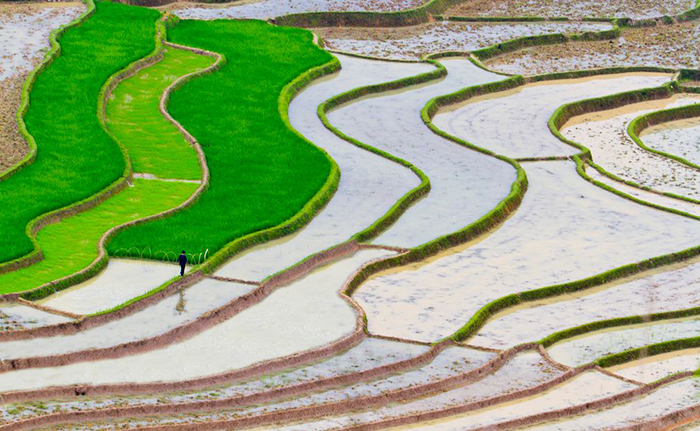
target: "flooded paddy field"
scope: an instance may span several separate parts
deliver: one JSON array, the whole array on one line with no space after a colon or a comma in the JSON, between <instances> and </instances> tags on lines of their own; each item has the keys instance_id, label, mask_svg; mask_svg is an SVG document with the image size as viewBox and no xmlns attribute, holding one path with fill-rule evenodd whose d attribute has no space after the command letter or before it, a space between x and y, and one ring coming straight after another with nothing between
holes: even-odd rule
<instances>
[{"instance_id":1,"label":"flooded paddy field","mask_svg":"<svg viewBox=\"0 0 700 431\"><path fill-rule=\"evenodd\" d=\"M496 299L511 294L589 277L626 264L694 246L700 241L697 221L639 205L610 193L587 182L576 173L573 161L523 163L529 182L529 189L518 211L493 233L474 243L459 247L422 262L374 276L359 288L354 297L367 312L370 332L425 341L433 341L450 335L464 325L479 308Z\"/></svg>"},{"instance_id":2,"label":"flooded paddy field","mask_svg":"<svg viewBox=\"0 0 700 431\"><path fill-rule=\"evenodd\" d=\"M700 103L700 95L682 94L670 98L627 105L619 108L601 111L572 118L560 129L565 137L590 149L594 162L607 171L621 178L660 192L670 193L698 201L700 197L700 171L675 160L646 151L629 137L627 129L630 122L641 115L658 110L691 105Z\"/></svg>"},{"instance_id":3,"label":"flooded paddy field","mask_svg":"<svg viewBox=\"0 0 700 431\"><path fill-rule=\"evenodd\" d=\"M681 120L665 123L645 129L640 137L647 146L653 149L683 158L692 163L700 165L700 118L690 118L692 119Z\"/></svg>"},{"instance_id":4,"label":"flooded paddy field","mask_svg":"<svg viewBox=\"0 0 700 431\"><path fill-rule=\"evenodd\" d=\"M542 46L518 51L497 57L486 62L488 67L499 72L514 74L533 75L548 73L600 68L632 66L648 66L672 68L688 68L695 69L699 67L700 49L695 42L700 36L700 24L695 20L686 23L651 27L624 29L619 39L590 42L571 42L564 44Z\"/></svg>"},{"instance_id":5,"label":"flooded paddy field","mask_svg":"<svg viewBox=\"0 0 700 431\"><path fill-rule=\"evenodd\" d=\"M695 6L695 0L675 0L664 2L659 2L652 0L624 0L613 2L603 2L595 0L536 0L532 1L504 0L493 1L485 0L467 0L450 8L445 14L450 16L513 17L527 16L532 17L565 17L577 19L592 17L625 17L637 19L655 18L667 15L675 15L691 9Z\"/></svg>"},{"instance_id":6,"label":"flooded paddy field","mask_svg":"<svg viewBox=\"0 0 700 431\"><path fill-rule=\"evenodd\" d=\"M455 22L446 21L410 27L388 28L341 28L330 27L313 29L323 40L326 48L338 51L379 58L413 60L420 59L428 54L446 51L468 52L521 37L558 33L573 33L603 31L611 28L610 24L606 23L576 22L568 23L553 22L533 23L495 23Z\"/></svg>"},{"instance_id":7,"label":"flooded paddy field","mask_svg":"<svg viewBox=\"0 0 700 431\"><path fill-rule=\"evenodd\" d=\"M89 430L166 429L339 430L378 429L435 430L506 429L516 423L532 429L591 430L637 426L651 429L660 417L700 407L697 379L690 374L700 367L698 347L638 358L606 369L589 365L605 355L698 337L700 297L700 203L700 182L696 168L644 149L627 136L627 124L644 113L700 103L691 89L695 72L673 73L680 67L696 68L698 21L671 24L663 15L675 16L696 6L692 0L618 2L467 0L443 12L420 8L422 0L242 1L223 4L177 3L161 7L167 25L153 22L166 40L198 25L194 45L226 27L246 28L208 79L215 86L218 72L246 67L256 78L242 77L206 93L222 105L249 92L275 109L265 126L285 146L290 128L335 162L340 172L296 215L302 223L264 227L281 231L283 236L256 233L214 258L214 265L197 266L213 257L206 254L188 263L187 275L142 248L137 259L111 259L105 269L71 287L50 282L39 295L5 294L0 311L0 429ZM219 141L184 129L167 111L169 91L178 92L184 75L193 113L208 105L197 99L198 73L215 64L216 55L167 45L147 64L116 86L106 101L107 131L123 145L126 164L124 189L102 203L121 202L116 209L130 214L134 191L150 185L186 187L195 200L211 191L210 176L220 181L225 173L206 168L222 161L206 146L225 145L247 155L254 140ZM0 142L11 142L19 87L47 50L49 32L92 6L88 3L0 4L0 91L15 90ZM549 119L563 104L664 85L680 78L688 90L673 97L572 117L561 133L592 150L592 160L577 160L579 150L560 141L550 130ZM484 69L468 52L518 38L560 33L569 35L610 30L613 23L580 19L612 16L634 20L657 19L657 25L644 28L624 27L620 38L598 42L572 42L517 51L490 59ZM691 119L652 126L640 134L646 146L698 163L699 121ZM52 258L52 250L68 250L89 235L77 228L53 237L55 245L33 261L0 264L0 287L11 293L17 275L31 285L33 271L69 268L69 258ZM503 91L504 72L526 74L622 65L663 66L667 71L623 73L529 83ZM265 97L249 85L263 84L272 71L258 54L271 35L275 31L279 58L298 75L291 95L281 80ZM432 99L483 84L483 95L440 108L428 126L421 112ZM566 335L553 344L545 338L590 323L634 316L645 323ZM214 110L235 131L247 130L259 106L251 102L249 111ZM276 17L303 12L340 12L340 16L307 15L309 29L275 27ZM445 16L571 18L567 20L434 21L441 12ZM479 315L494 300L561 284L536 301L530 294ZM82 217L78 214L39 230L37 240ZM233 215L247 211L236 199L218 203ZM284 191L280 188L261 198L273 211ZM463 53L432 62L416 61L445 50ZM596 165L649 190L623 183L594 169ZM689 317L661 320L651 314L682 311ZM578 174L575 159L594 181L620 192L615 194ZM18 155L0 146L0 165ZM341 103L326 111L320 107L340 94ZM274 166L271 152L254 168ZM306 163L300 157L287 159L288 166ZM338 25L316 28L316 24L336 19ZM335 62L321 47L338 52ZM255 167L239 164L237 174ZM133 12L138 6L117 5Z\"/></svg>"}]
</instances>

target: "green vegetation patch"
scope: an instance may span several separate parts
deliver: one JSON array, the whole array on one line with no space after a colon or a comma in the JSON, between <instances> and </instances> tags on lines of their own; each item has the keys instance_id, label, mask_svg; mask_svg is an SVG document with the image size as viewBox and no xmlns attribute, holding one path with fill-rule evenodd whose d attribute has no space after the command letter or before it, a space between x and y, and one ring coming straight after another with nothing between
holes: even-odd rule
<instances>
[{"instance_id":1,"label":"green vegetation patch","mask_svg":"<svg viewBox=\"0 0 700 431\"><path fill-rule=\"evenodd\" d=\"M197 180L201 179L201 171L196 152L177 129L159 111L159 102L164 90L181 76L209 67L216 60L211 57L199 55L190 51L166 48L163 59L154 65L144 69L118 85L106 105L107 127L113 135L127 150L131 159L134 172L152 174L159 178Z\"/></svg>"},{"instance_id":2,"label":"green vegetation patch","mask_svg":"<svg viewBox=\"0 0 700 431\"><path fill-rule=\"evenodd\" d=\"M251 233L276 226L296 215L325 183L331 171L332 163L326 154L292 131L281 117L278 102L282 89L302 72L330 61L332 56L312 44L312 33L299 29L274 27L261 21L183 21L168 32L173 42L223 54L228 61L217 71L189 82L172 94L168 110L201 144L206 155L211 177L209 188L193 206L168 218L130 228L117 235L109 247L110 254L124 248L178 253L183 249L194 254L207 251L211 255L228 243Z\"/></svg>"},{"instance_id":3,"label":"green vegetation patch","mask_svg":"<svg viewBox=\"0 0 700 431\"><path fill-rule=\"evenodd\" d=\"M95 208L44 228L37 234L37 240L44 252L45 258L36 264L26 268L0 275L0 293L8 293L25 291L72 274L89 266L98 256L98 241L110 229L121 224L162 212L178 205L187 199L197 188L198 184L178 182L169 182L153 180L135 180L134 185L102 203Z\"/></svg>"},{"instance_id":4,"label":"green vegetation patch","mask_svg":"<svg viewBox=\"0 0 700 431\"><path fill-rule=\"evenodd\" d=\"M29 107L25 117L27 129L36 140L38 151L35 161L4 181L0 182L0 230L2 237L0 252L0 262L8 261L30 253L35 248L24 230L31 220L41 215L87 198L105 188L119 178L125 170L125 160L119 147L107 134L98 121L97 113L98 99L101 88L109 77L130 63L148 54L155 46L155 22L160 15L157 11L118 4L97 2L94 14L83 24L69 29L60 37L61 53L36 79L30 95Z\"/></svg>"}]
</instances>

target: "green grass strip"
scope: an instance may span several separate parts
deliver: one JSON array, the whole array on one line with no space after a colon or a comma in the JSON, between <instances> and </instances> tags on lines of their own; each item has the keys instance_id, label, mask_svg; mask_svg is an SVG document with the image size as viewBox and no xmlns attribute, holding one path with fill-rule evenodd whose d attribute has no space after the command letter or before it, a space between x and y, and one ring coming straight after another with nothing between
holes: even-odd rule
<instances>
[{"instance_id":1,"label":"green grass strip","mask_svg":"<svg viewBox=\"0 0 700 431\"><path fill-rule=\"evenodd\" d=\"M98 256L98 243L103 235L110 229L118 225L162 212L176 206L184 201L194 192L198 185L190 183L143 180L135 180L133 185L90 210L68 218L58 223L47 226L38 233L37 240L41 246L45 256L43 260L26 268L0 275L0 293L9 293L25 291L75 273L89 266ZM62 283L56 287L57 291L66 286Z\"/></svg>"},{"instance_id":2,"label":"green grass strip","mask_svg":"<svg viewBox=\"0 0 700 431\"><path fill-rule=\"evenodd\" d=\"M646 146L639 136L643 130L654 125L677 120L700 117L700 102L696 104L652 112L636 118L628 125L627 131L632 140L642 148L647 151L669 158L695 169L700 170L700 166L697 165L684 158Z\"/></svg>"},{"instance_id":3,"label":"green grass strip","mask_svg":"<svg viewBox=\"0 0 700 431\"><path fill-rule=\"evenodd\" d=\"M205 49L223 55L228 60L215 72L188 82L171 95L168 111L200 142L206 155L211 176L209 187L197 202L187 209L170 217L126 229L116 236L108 249L112 254L120 249L159 250L167 254L185 249L189 253L206 253L210 256L222 250L212 265L216 265L232 253L229 243L260 231L274 228L292 219L297 220L274 236L286 235L309 221L320 205L325 204L337 186L339 175L337 166L325 152L314 146L292 130L286 117L286 110L294 90L285 87L303 72L332 60L331 56L312 44L312 33L299 29L274 27L260 21L182 21L168 32L174 43ZM256 236L256 242L271 239L264 236Z\"/></svg>"},{"instance_id":4,"label":"green grass strip","mask_svg":"<svg viewBox=\"0 0 700 431\"><path fill-rule=\"evenodd\" d=\"M593 362L601 367L606 368L644 358L681 350L700 347L700 337L692 337L653 344L638 348L629 350L622 352L605 356Z\"/></svg>"},{"instance_id":5,"label":"green grass strip","mask_svg":"<svg viewBox=\"0 0 700 431\"><path fill-rule=\"evenodd\" d=\"M134 172L152 174L159 178L174 179L200 180L202 174L196 152L173 125L163 117L159 109L159 104L163 91L179 77L206 68L214 62L212 58L183 50L166 48L162 60L120 83L115 89L106 106L107 127L117 141L125 147L131 159Z\"/></svg>"},{"instance_id":6,"label":"green grass strip","mask_svg":"<svg viewBox=\"0 0 700 431\"><path fill-rule=\"evenodd\" d=\"M82 24L68 29L60 36L61 50L50 65L37 75L33 84L24 120L27 132L33 136L38 150L33 162L0 183L0 230L3 234L0 263L19 258L35 250L35 246L28 233L28 224L37 217L87 198L116 182L128 170L121 148L113 141L101 126L97 116L99 95L103 84L109 77L126 65L146 55L154 49L155 23L159 16L157 11L119 4L98 2L94 14Z\"/></svg>"}]
</instances>

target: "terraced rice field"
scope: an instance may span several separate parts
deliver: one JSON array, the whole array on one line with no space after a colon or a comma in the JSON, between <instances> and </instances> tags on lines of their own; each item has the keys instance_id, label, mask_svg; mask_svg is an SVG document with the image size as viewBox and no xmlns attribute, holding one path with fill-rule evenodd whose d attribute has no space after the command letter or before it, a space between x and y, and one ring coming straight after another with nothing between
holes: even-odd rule
<instances>
[{"instance_id":1,"label":"terraced rice field","mask_svg":"<svg viewBox=\"0 0 700 431\"><path fill-rule=\"evenodd\" d=\"M0 295L0 430L372 430L387 429L464 430L691 430L699 425L700 309L700 139L696 31L700 10L694 1L580 2L540 0L243 1L217 5L135 0L125 4L88 0L83 3L0 4ZM182 274L177 262L182 250L187 262Z\"/></svg>"}]
</instances>

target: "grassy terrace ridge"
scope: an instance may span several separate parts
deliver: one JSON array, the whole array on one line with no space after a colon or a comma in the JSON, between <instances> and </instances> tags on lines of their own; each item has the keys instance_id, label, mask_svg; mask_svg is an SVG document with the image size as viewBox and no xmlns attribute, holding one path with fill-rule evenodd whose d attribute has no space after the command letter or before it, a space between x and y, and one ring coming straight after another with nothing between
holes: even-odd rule
<instances>
[{"instance_id":1,"label":"grassy terrace ridge","mask_svg":"<svg viewBox=\"0 0 700 431\"><path fill-rule=\"evenodd\" d=\"M129 187L92 209L46 227L38 233L37 239L45 255L43 260L29 267L0 275L0 294L22 292L73 274L89 266L98 256L98 241L108 230L118 225L165 211L182 203L195 191L198 185L191 183L157 181L136 179L133 187ZM74 282L56 285L56 290L63 289ZM79 276L75 282L83 281ZM48 293L54 292L51 287Z\"/></svg>"},{"instance_id":2,"label":"grassy terrace ridge","mask_svg":"<svg viewBox=\"0 0 700 431\"><path fill-rule=\"evenodd\" d=\"M172 116L195 137L203 148L211 175L209 187L197 202L187 209L168 218L129 228L116 236L108 249L112 254L121 249L134 249L177 254L182 249L194 254L208 252L209 257L230 242L249 234L279 225L294 216L313 198L326 182L332 170L333 163L326 154L294 132L280 114L278 100L284 87L303 72L329 62L333 58L312 43L312 34L306 30L274 27L262 21L182 21L168 32L173 43L204 49L224 55L227 61L215 72L187 83L172 94L168 109Z\"/></svg>"},{"instance_id":3,"label":"grassy terrace ridge","mask_svg":"<svg viewBox=\"0 0 700 431\"><path fill-rule=\"evenodd\" d=\"M44 254L43 260L29 267L0 275L0 294L26 291L66 277L68 278L31 293L30 298L41 297L76 283L100 270L107 259L102 258L99 265L91 265L98 257L98 244L107 231L119 225L163 212L179 205L194 193L200 184L189 182L171 182L147 180L135 180L132 185L93 208L46 227L38 232L36 239ZM148 167L147 173L155 173L158 177L198 179L202 176L197 154L176 128L163 117L159 110L160 98L166 88L181 76L204 69L214 62L213 58L178 49L166 48L160 61L142 69L118 84L105 106L107 128L127 150L134 166ZM73 275L87 269L87 274Z\"/></svg>"},{"instance_id":4,"label":"grassy terrace ridge","mask_svg":"<svg viewBox=\"0 0 700 431\"><path fill-rule=\"evenodd\" d=\"M97 117L98 96L103 85L109 77L130 63L148 54L155 47L155 23L159 16L157 11L119 4L97 2L95 13L80 25L66 30L60 38L61 51L49 66L37 76L30 95L29 106L24 118L28 132L34 137L38 149L35 161L0 183L0 230L3 234L0 263L19 258L33 251L34 245L26 233L27 224L40 215L67 206L96 194L120 178L125 173L126 163L122 151L101 126Z\"/></svg>"},{"instance_id":5,"label":"grassy terrace ridge","mask_svg":"<svg viewBox=\"0 0 700 431\"><path fill-rule=\"evenodd\" d=\"M178 77L203 69L211 65L214 60L210 57L198 55L184 50L166 48L164 58L157 63L141 71L135 76L120 83L114 90L106 107L106 117L107 127L115 138L125 147L131 159L134 173L152 174L159 178L172 179L200 180L202 175L196 152L180 133L159 111L159 102L164 89Z\"/></svg>"}]
</instances>

